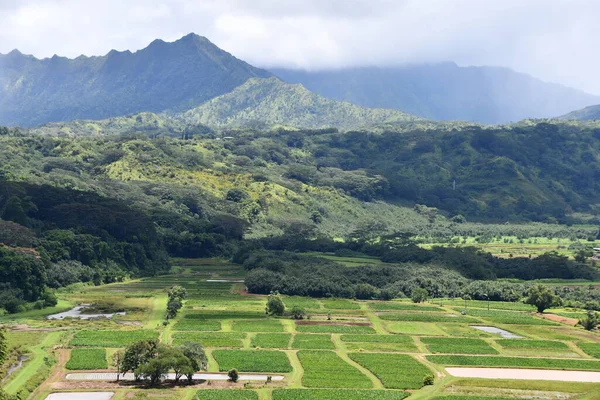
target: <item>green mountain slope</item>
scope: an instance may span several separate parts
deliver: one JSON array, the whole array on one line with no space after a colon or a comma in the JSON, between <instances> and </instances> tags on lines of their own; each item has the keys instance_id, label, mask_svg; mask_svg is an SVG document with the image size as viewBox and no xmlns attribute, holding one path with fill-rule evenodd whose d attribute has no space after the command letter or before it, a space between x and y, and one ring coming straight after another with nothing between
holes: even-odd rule
<instances>
[{"instance_id":1,"label":"green mountain slope","mask_svg":"<svg viewBox=\"0 0 600 400\"><path fill-rule=\"evenodd\" d=\"M593 105L595 106L590 106L579 110L573 111L567 114L560 116L559 119L564 120L578 120L582 121L587 120L600 120L600 105Z\"/></svg>"},{"instance_id":2,"label":"green mountain slope","mask_svg":"<svg viewBox=\"0 0 600 400\"><path fill-rule=\"evenodd\" d=\"M464 120L485 123L505 123L530 118L549 118L593 104L600 104L600 97L556 84L548 83L506 68L490 67L460 67L453 63L428 64L385 68L371 67L321 71L307 71L283 69L271 69L274 74L289 83L301 83L309 90L331 99L350 102L364 107L392 108L433 120Z\"/></svg>"},{"instance_id":3,"label":"green mountain slope","mask_svg":"<svg viewBox=\"0 0 600 400\"><path fill-rule=\"evenodd\" d=\"M113 51L102 57L79 57L74 60L56 56L41 60L22 54L16 50L6 55L0 55L0 124L11 125L32 126L54 121L67 121L75 119L101 119L145 111L184 110L194 107L211 98L228 92L252 77L268 77L271 73L251 66L217 47L206 38L190 34L170 44L157 39L147 47L134 53Z\"/></svg>"},{"instance_id":4,"label":"green mountain slope","mask_svg":"<svg viewBox=\"0 0 600 400\"><path fill-rule=\"evenodd\" d=\"M301 85L291 85L273 77L266 79L251 79L231 92L215 98L183 114L183 119L188 123L220 127L237 127L262 125L267 126L277 125L308 128L316 128L335 127L343 129L357 128L380 123L408 123L422 121L422 119L397 110L365 108L348 103L330 100L309 91Z\"/></svg>"}]
</instances>

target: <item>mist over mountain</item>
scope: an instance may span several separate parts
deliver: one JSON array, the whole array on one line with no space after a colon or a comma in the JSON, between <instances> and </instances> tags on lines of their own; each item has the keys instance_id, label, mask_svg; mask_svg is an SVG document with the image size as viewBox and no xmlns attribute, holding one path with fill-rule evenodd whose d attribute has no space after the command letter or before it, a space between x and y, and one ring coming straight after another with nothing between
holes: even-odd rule
<instances>
[{"instance_id":1,"label":"mist over mountain","mask_svg":"<svg viewBox=\"0 0 600 400\"><path fill-rule=\"evenodd\" d=\"M144 49L134 53L113 51L102 57L81 57L70 59L56 56L42 60L13 51L6 55L0 55L0 124L31 126L48 122L81 119L101 119L145 111L159 112L167 110L181 111L195 107L207 100L230 91L251 77L269 77L270 73L247 64L215 46L207 39L194 34L190 34L172 43L156 40Z\"/></svg>"},{"instance_id":2,"label":"mist over mountain","mask_svg":"<svg viewBox=\"0 0 600 400\"><path fill-rule=\"evenodd\" d=\"M600 97L557 84L544 82L525 74L515 72L507 68L491 67L460 67L453 63L429 64L385 68L371 67L321 71L308 71L285 69L270 69L274 74L289 83L301 83L308 89L331 99L347 101L362 106L368 107L397 109L426 118L438 120L465 120L491 124L512 122L528 118L546 118L564 114L572 110L599 103Z\"/></svg>"}]
</instances>

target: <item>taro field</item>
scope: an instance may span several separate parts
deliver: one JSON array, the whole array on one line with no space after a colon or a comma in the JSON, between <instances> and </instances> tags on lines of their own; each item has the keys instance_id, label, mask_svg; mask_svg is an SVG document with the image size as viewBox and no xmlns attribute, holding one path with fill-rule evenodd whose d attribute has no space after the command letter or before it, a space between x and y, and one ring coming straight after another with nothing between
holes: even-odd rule
<instances>
[{"instance_id":1,"label":"taro field","mask_svg":"<svg viewBox=\"0 0 600 400\"><path fill-rule=\"evenodd\" d=\"M524 304L446 299L417 304L405 299L386 301L365 301L282 296L286 308L301 307L306 311L305 319L295 320L288 316L274 317L265 314L266 296L247 294L243 281L246 272L239 266L219 259L173 259L172 274L99 286L82 287L60 294L56 312L62 312L78 304L92 304L99 309L123 313L112 318L46 320L43 313L25 314L8 325L9 360L0 371L3 375L24 356L24 362L1 383L6 392L34 400L43 400L58 387L70 391L114 391L113 400L131 399L298 400L362 400L435 399L460 400L528 398L558 399L598 399L600 383L474 378L453 376L449 371L456 367L587 371L600 373L600 334L546 319ZM174 370L154 387L131 383L124 375L116 382L115 358L124 347L141 340L152 340L174 346L196 343L203 346L207 359L206 375L189 384L184 376L178 383L173 382ZM175 285L185 286L188 294L176 318L165 321L168 289ZM479 330L472 326L497 328L518 338L510 338ZM240 379L236 382L228 381L227 372L236 369ZM558 315L573 311L555 310Z\"/></svg>"}]
</instances>

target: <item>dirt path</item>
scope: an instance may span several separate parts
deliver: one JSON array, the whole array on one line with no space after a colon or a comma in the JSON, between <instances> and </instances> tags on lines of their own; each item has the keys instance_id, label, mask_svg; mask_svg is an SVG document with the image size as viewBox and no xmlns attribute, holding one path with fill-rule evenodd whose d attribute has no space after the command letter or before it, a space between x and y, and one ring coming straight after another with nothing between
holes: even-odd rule
<instances>
[{"instance_id":1,"label":"dirt path","mask_svg":"<svg viewBox=\"0 0 600 400\"><path fill-rule=\"evenodd\" d=\"M32 393L31 398L35 398L38 394L46 392L47 393L51 392L53 388L53 384L61 380L64 373L66 364L70 358L70 349L58 349L55 351L56 359L56 363L53 367L51 375Z\"/></svg>"},{"instance_id":2,"label":"dirt path","mask_svg":"<svg viewBox=\"0 0 600 400\"><path fill-rule=\"evenodd\" d=\"M577 325L578 321L577 319L570 318L557 315L553 314L536 314L541 316L542 318L547 319L552 321L570 325L572 326Z\"/></svg>"}]
</instances>

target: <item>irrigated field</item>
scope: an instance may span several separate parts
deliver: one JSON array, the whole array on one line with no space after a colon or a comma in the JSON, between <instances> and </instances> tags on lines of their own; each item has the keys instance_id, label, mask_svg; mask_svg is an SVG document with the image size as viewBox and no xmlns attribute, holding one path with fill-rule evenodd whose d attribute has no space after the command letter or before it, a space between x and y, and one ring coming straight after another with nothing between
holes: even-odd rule
<instances>
[{"instance_id":1,"label":"irrigated field","mask_svg":"<svg viewBox=\"0 0 600 400\"><path fill-rule=\"evenodd\" d=\"M20 351L31 357L2 384L12 394L21 393L25 399L36 387L45 382L29 399L42 400L55 388L107 391L115 392L114 399L219 400L395 400L403 399L486 400L539 398L554 399L591 399L600 389L600 384L465 378L451 377L444 368L454 366L554 369L600 372L600 334L541 318L529 304L451 299L415 304L406 299L387 301L339 299L320 299L282 296L287 309L297 305L307 311L304 319L294 320L288 315L276 317L265 314L266 296L249 295L239 281L245 274L242 268L222 260L189 260L177 259L176 274L135 280L61 293L61 305L96 302L118 309L128 310L127 315L111 320L71 320L45 321L41 312L18 315L14 326L21 330L24 323L43 330L8 331L10 360L17 363ZM207 373L217 374L189 385L183 376L178 384L168 382L151 389L131 382L115 382L111 372L109 380L91 382L65 379L67 373L114 369L113 355L131 343L150 339L177 346L190 342L201 344L206 350L208 361ZM183 285L189 292L178 315L167 323L163 323L167 304L166 290L174 285ZM499 335L474 329L472 325L496 327L524 337L520 339L504 339ZM233 369L254 380L228 383L226 373ZM427 376L433 377L433 385L424 385Z\"/></svg>"}]
</instances>

